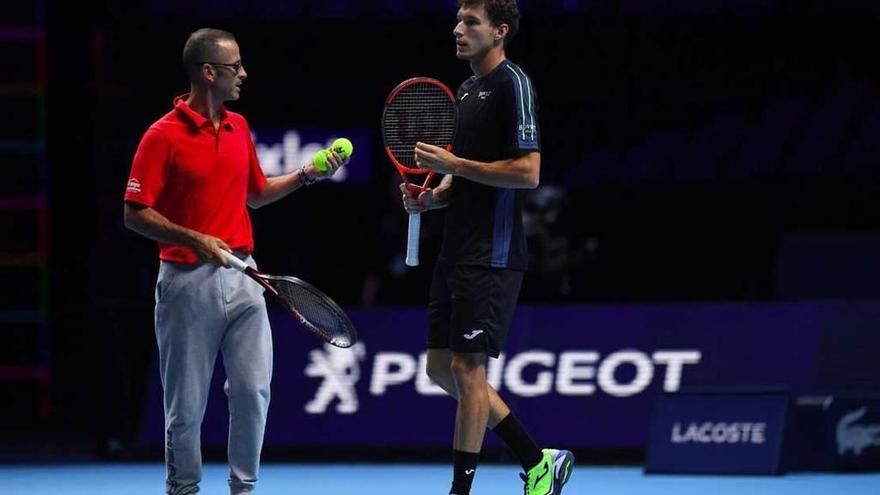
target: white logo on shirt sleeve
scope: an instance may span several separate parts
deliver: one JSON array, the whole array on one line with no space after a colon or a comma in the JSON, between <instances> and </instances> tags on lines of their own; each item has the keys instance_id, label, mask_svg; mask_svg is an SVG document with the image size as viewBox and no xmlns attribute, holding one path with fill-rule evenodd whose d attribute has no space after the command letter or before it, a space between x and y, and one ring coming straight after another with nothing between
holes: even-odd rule
<instances>
[{"instance_id":1,"label":"white logo on shirt sleeve","mask_svg":"<svg viewBox=\"0 0 880 495\"><path fill-rule=\"evenodd\" d=\"M135 178L130 178L127 185L127 190L128 192L139 193L141 192L141 185L139 181Z\"/></svg>"}]
</instances>

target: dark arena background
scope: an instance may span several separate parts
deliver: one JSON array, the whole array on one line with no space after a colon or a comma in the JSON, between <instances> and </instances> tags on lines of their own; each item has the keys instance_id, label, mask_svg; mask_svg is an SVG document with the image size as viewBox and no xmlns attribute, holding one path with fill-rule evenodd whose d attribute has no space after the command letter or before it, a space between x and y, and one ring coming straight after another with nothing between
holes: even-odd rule
<instances>
[{"instance_id":1,"label":"dark arena background","mask_svg":"<svg viewBox=\"0 0 880 495\"><path fill-rule=\"evenodd\" d=\"M505 353L488 366L489 379L541 445L571 450L578 460L566 494L880 493L880 222L880 3L855 0L520 0L521 28L506 54L530 75L540 103L541 184L528 192L524 217L531 258ZM248 74L240 100L228 106L248 119L265 174L291 173L340 135L354 142L353 160L335 177L251 213L258 263L266 272L295 275L322 289L345 309L358 329L360 343L346 352L324 346L269 302L274 342L274 375L258 493L447 493L455 403L425 376L426 309L431 272L440 247L444 209L422 215L421 267L404 266L406 223L395 172L383 150L379 121L385 97L398 81L417 75L434 77L455 88L472 73L454 54L454 1L259 0L21 1L5 4L0 19L0 164L2 306L0 310L0 471L5 493L161 493L164 487L162 395L153 317L158 247L123 226L123 197L135 150L147 127L171 109L173 98L189 90L179 56L189 33L205 26L234 33ZM205 494L226 491L227 408L219 359L202 431ZM522 493L518 462L489 431L473 494Z\"/></svg>"}]
</instances>

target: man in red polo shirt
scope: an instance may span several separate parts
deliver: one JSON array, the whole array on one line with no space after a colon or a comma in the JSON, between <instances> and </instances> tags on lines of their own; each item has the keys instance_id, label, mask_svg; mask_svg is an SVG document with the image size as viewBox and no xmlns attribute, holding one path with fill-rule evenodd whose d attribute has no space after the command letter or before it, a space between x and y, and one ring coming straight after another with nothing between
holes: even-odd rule
<instances>
[{"instance_id":1,"label":"man in red polo shirt","mask_svg":"<svg viewBox=\"0 0 880 495\"><path fill-rule=\"evenodd\" d=\"M288 175L266 178L260 168L246 119L226 109L223 102L238 100L246 74L235 38L228 32L203 28L191 34L183 49L183 62L190 78L191 92L175 99L173 109L147 129L135 155L125 197L125 226L159 243L161 264L156 289L155 326L164 394L167 482L168 494L196 494L201 477L200 430L217 352L223 353L230 417L228 454L230 471L229 483L232 494L250 493L256 484L268 405L272 365L272 341L261 287L236 270L226 269L225 252L231 252L251 265L254 245L247 205L254 208L276 201L300 187L327 178L348 162L333 152L323 173L309 164Z\"/></svg>"}]
</instances>

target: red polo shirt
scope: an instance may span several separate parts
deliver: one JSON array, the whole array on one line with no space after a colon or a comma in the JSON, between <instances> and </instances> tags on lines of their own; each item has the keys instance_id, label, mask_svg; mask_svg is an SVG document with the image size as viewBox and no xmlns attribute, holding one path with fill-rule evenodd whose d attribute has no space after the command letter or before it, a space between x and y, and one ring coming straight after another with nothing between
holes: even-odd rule
<instances>
[{"instance_id":1,"label":"red polo shirt","mask_svg":"<svg viewBox=\"0 0 880 495\"><path fill-rule=\"evenodd\" d=\"M247 195L251 192L258 192L265 187L266 179L260 167L248 125L242 115L221 109L221 124L217 131L211 121L192 110L185 102L187 94L174 99L174 109L150 126L142 138L134 158L124 200L153 208L175 224L222 239L234 250L251 253L254 246L251 224L247 208ZM199 261L192 250L183 246L159 242L161 260L193 264Z\"/></svg>"}]
</instances>

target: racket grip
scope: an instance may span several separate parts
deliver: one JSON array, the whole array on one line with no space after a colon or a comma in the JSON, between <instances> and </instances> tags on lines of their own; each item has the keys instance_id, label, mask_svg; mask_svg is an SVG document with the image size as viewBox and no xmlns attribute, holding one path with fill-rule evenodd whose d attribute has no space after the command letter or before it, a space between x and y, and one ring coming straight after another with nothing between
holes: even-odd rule
<instances>
[{"instance_id":1,"label":"racket grip","mask_svg":"<svg viewBox=\"0 0 880 495\"><path fill-rule=\"evenodd\" d=\"M248 268L248 265L243 261L231 253L225 251L225 256L227 261L231 266L231 267L243 272Z\"/></svg>"},{"instance_id":2,"label":"racket grip","mask_svg":"<svg viewBox=\"0 0 880 495\"><path fill-rule=\"evenodd\" d=\"M405 262L407 266L414 267L419 265L418 253L419 251L420 225L420 213L410 213L409 218L406 255L406 258Z\"/></svg>"}]
</instances>

